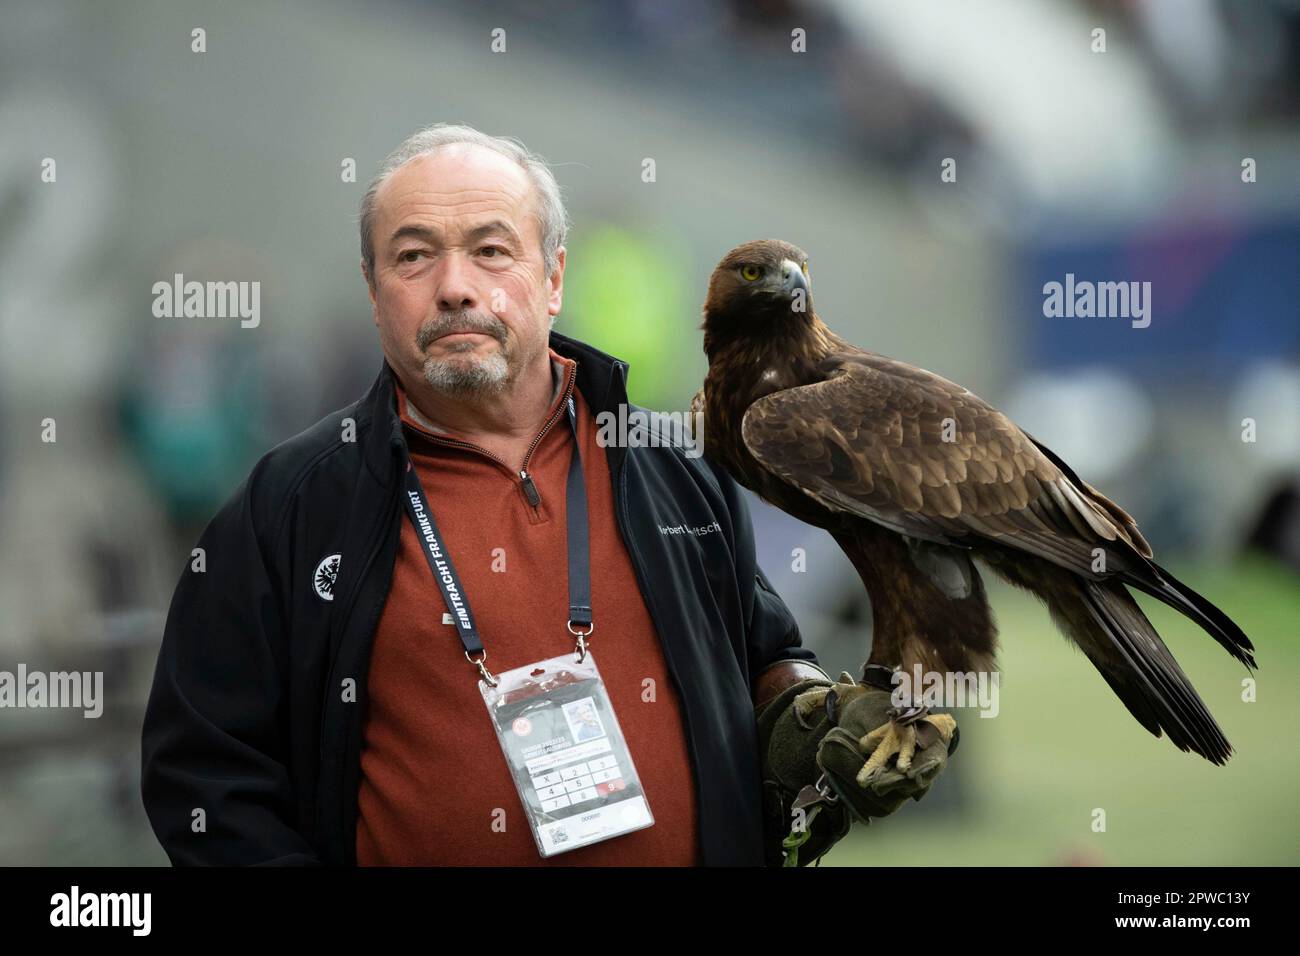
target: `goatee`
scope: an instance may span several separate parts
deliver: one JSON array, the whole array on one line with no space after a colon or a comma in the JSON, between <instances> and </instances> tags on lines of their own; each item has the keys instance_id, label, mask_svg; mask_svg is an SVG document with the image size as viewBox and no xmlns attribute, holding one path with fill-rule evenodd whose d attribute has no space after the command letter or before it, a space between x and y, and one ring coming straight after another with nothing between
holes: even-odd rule
<instances>
[{"instance_id":1,"label":"goatee","mask_svg":"<svg viewBox=\"0 0 1300 956\"><path fill-rule=\"evenodd\" d=\"M511 360L513 356L505 324L489 313L466 310L441 313L424 323L417 335L416 344L422 351L441 336L459 332L474 332L488 335L496 339L501 347L498 351L483 358L473 357L477 342L463 342L450 346L453 357L426 360L423 371L428 385L439 392L456 397L497 393L507 389L514 377ZM465 353L463 360L453 356L459 353Z\"/></svg>"}]
</instances>

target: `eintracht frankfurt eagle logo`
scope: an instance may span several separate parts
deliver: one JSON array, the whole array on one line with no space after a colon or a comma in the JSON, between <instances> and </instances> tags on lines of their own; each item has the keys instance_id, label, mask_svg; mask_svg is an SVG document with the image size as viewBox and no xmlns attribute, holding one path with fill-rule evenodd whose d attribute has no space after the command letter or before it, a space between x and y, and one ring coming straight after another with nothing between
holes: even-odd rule
<instances>
[{"instance_id":1,"label":"eintracht frankfurt eagle logo","mask_svg":"<svg viewBox=\"0 0 1300 956\"><path fill-rule=\"evenodd\" d=\"M319 597L326 601L332 601L334 597L334 590L337 577L341 554L333 554L322 559L316 568L313 579L314 588Z\"/></svg>"}]
</instances>

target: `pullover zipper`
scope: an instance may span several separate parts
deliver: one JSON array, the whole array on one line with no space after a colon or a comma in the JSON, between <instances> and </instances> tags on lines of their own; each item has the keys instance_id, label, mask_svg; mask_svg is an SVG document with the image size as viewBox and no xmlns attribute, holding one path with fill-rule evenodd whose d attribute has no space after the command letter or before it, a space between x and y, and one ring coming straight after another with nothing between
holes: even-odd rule
<instances>
[{"instance_id":1,"label":"pullover zipper","mask_svg":"<svg viewBox=\"0 0 1300 956\"><path fill-rule=\"evenodd\" d=\"M539 508L541 503L540 493L527 469L528 464L540 442L565 412L566 407L572 396L576 377L570 371L564 394L556 410L548 419L532 441L525 455L518 474L523 492L530 505L535 509ZM509 471L513 471L510 465L497 455L478 445L458 439L445 438L424 432L423 434L430 440L441 444L473 451L489 457L503 466Z\"/></svg>"}]
</instances>

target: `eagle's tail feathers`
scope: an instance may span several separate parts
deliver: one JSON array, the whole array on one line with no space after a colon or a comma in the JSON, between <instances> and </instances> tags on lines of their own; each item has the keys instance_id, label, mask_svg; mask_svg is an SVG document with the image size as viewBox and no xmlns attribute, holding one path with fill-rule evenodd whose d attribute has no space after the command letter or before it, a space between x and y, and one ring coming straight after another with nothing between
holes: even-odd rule
<instances>
[{"instance_id":1,"label":"eagle's tail feathers","mask_svg":"<svg viewBox=\"0 0 1300 956\"><path fill-rule=\"evenodd\" d=\"M1084 582L1080 596L1090 618L1091 634L1081 634L1078 620L1065 629L1087 655L1136 719L1157 736L1162 728L1177 748L1192 751L1219 765L1225 763L1233 749L1205 705L1132 597L1116 582ZM1093 654L1090 647L1113 649L1113 653Z\"/></svg>"},{"instance_id":2,"label":"eagle's tail feathers","mask_svg":"<svg viewBox=\"0 0 1300 956\"><path fill-rule=\"evenodd\" d=\"M1252 668L1257 667L1253 654L1254 646L1238 625L1214 604L1191 588L1183 584L1155 562L1148 560L1146 564L1152 574L1126 572L1119 576L1122 580L1181 612L1206 631L1235 658Z\"/></svg>"}]
</instances>

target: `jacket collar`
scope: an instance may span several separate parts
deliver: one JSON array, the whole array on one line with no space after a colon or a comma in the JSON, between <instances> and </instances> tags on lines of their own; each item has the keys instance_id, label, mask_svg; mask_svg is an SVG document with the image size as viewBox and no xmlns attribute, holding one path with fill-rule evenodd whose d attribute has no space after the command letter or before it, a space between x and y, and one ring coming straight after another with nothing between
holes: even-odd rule
<instances>
[{"instance_id":1,"label":"jacket collar","mask_svg":"<svg viewBox=\"0 0 1300 956\"><path fill-rule=\"evenodd\" d=\"M395 450L404 444L402 424L397 408L395 373L385 360L378 376L359 405L366 410L371 426L365 433L363 455L372 472L386 486L396 480ZM549 345L559 354L577 362L576 386L594 413L609 411L617 414L618 405L627 403L627 363L574 338L551 331Z\"/></svg>"}]
</instances>

